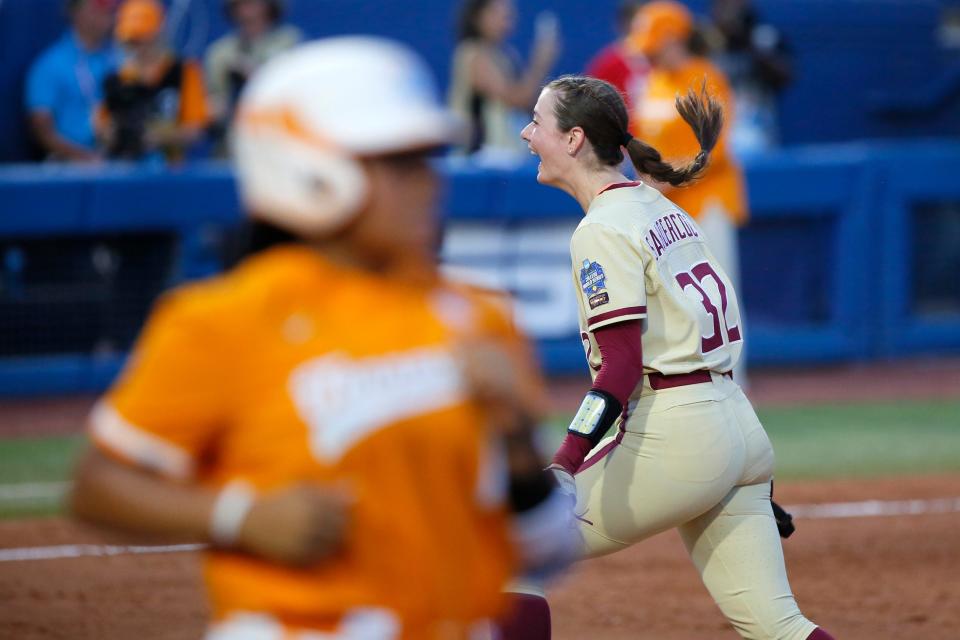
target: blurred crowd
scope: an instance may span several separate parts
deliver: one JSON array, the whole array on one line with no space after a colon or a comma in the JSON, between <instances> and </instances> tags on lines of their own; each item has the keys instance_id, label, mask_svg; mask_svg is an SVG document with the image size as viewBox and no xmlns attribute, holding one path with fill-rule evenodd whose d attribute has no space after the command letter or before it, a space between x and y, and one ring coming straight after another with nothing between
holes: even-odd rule
<instances>
[{"instance_id":1,"label":"blurred crowd","mask_svg":"<svg viewBox=\"0 0 960 640\"><path fill-rule=\"evenodd\" d=\"M622 92L630 109L633 134L654 139L656 147L681 155L687 150L670 134L674 95L698 81L705 82L726 105L730 123L726 138L733 155L740 156L774 147L778 142L776 96L791 81L790 49L777 29L763 21L749 0L713 0L707 16L692 16L679 2L622 0L616 12L617 37L582 69L555 69L562 45L559 21L550 11L538 15L530 51L526 59L508 44L517 20L514 0L462 0L449 86L449 103L470 125L471 136L455 153L485 164L515 164L529 157L518 135L543 84L557 72L583 72L609 81ZM201 61L181 56L167 41L165 6L158 0L67 0L68 30L33 62L27 77L24 105L34 139L46 160L78 162L121 160L164 165L189 158L224 157L228 149L227 131L238 95L253 72L269 59L291 48L302 39L301 31L285 22L283 0L223 0L232 31L210 44Z\"/></svg>"},{"instance_id":2,"label":"blurred crowd","mask_svg":"<svg viewBox=\"0 0 960 640\"><path fill-rule=\"evenodd\" d=\"M730 142L738 156L774 147L779 143L776 103L777 96L789 83L791 75L790 53L784 38L774 26L763 22L750 0L712 0L710 14L699 19L681 11L674 11L669 2L644 2L640 0L624 0L620 5L616 22L621 38L606 47L588 64L587 74L607 80L618 87L631 105L634 120L645 120L657 111L658 86L667 77L667 83L679 84L676 79L668 79L684 68L699 64L699 74L729 90L727 110L732 115Z\"/></svg>"},{"instance_id":3,"label":"blurred crowd","mask_svg":"<svg viewBox=\"0 0 960 640\"><path fill-rule=\"evenodd\" d=\"M238 95L254 70L272 57L294 46L302 38L299 30L283 23L281 0L224 0L224 10L232 25L231 32L210 44L202 61L182 57L167 43L165 6L158 0L67 0L70 29L32 64L26 81L25 106L35 140L50 161L93 162L111 159L164 164L207 155L222 155L225 150L225 133Z\"/></svg>"}]
</instances>

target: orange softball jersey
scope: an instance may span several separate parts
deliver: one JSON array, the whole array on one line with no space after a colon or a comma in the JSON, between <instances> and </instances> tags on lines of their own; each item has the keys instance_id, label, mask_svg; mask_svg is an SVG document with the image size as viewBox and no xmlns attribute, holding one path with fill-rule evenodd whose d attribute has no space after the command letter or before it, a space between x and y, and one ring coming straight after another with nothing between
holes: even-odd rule
<instances>
[{"instance_id":1,"label":"orange softball jersey","mask_svg":"<svg viewBox=\"0 0 960 640\"><path fill-rule=\"evenodd\" d=\"M505 478L495 463L481 408L468 399L452 347L461 337L488 337L514 345L518 339L502 311L468 292L446 285L415 287L331 264L306 247L290 245L260 253L226 275L184 287L164 297L149 320L125 372L92 414L90 431L97 446L130 463L214 487L241 478L263 491L305 481L344 484L357 496L345 551L308 569L295 569L219 549L208 552L205 573L216 619L238 612L265 612L292 628L331 630L351 611L368 606L391 612L401 622L403 638L431 638L450 631L496 615L501 607L500 590L516 567L507 533Z\"/></svg>"}]
</instances>

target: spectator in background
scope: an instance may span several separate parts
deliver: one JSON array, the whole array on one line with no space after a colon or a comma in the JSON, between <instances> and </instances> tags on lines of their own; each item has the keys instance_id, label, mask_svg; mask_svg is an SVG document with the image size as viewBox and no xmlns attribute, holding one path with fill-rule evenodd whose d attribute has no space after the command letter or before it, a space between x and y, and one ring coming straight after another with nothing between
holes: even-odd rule
<instances>
[{"instance_id":1,"label":"spectator in background","mask_svg":"<svg viewBox=\"0 0 960 640\"><path fill-rule=\"evenodd\" d=\"M290 49L302 40L302 34L296 27L281 24L283 9L281 0L224 0L224 9L235 30L213 42L207 50L205 62L209 96L220 138L229 125L238 96L253 72L271 58Z\"/></svg>"},{"instance_id":2,"label":"spectator in background","mask_svg":"<svg viewBox=\"0 0 960 640\"><path fill-rule=\"evenodd\" d=\"M731 145L738 155L769 149L780 143L776 101L778 94L791 82L792 66L786 42L779 31L771 25L762 23L750 0L713 0L711 10L713 25L705 33L714 61L726 74L736 95L737 117L731 132Z\"/></svg>"},{"instance_id":3,"label":"spectator in background","mask_svg":"<svg viewBox=\"0 0 960 640\"><path fill-rule=\"evenodd\" d=\"M120 69L106 78L104 86L104 101L98 117L98 127L110 158L131 160L156 159L174 161L182 159L190 146L201 138L208 122L208 112L201 68L198 62L181 59L171 52L165 42L163 31L165 16L163 7L158 0L125 0L119 10L116 28L116 39L122 44L126 57Z\"/></svg>"},{"instance_id":4,"label":"spectator in background","mask_svg":"<svg viewBox=\"0 0 960 640\"><path fill-rule=\"evenodd\" d=\"M617 29L619 37L595 55L588 64L585 71L586 75L607 81L620 91L625 100L628 111L632 113L638 96L642 93L649 71L649 63L645 57L627 44L627 39L634 17L646 0L621 0L617 13Z\"/></svg>"},{"instance_id":5,"label":"spectator in background","mask_svg":"<svg viewBox=\"0 0 960 640\"><path fill-rule=\"evenodd\" d=\"M693 132L674 107L676 95L685 95L691 88L698 90L705 84L706 90L722 103L727 117L718 142L711 154L710 164L699 181L680 188L648 182L659 188L676 204L697 220L705 235L710 249L733 283L735 290L740 291L737 227L745 222L748 214L743 173L729 151L730 123L734 120L733 95L725 75L706 59L692 54L688 45L693 32L693 18L685 5L669 0L656 0L644 5L637 13L628 43L651 61L651 70L645 90L631 118L631 133L659 151L666 162L676 164L687 162L699 152L700 146ZM745 383L745 358L741 358L733 374L742 387Z\"/></svg>"},{"instance_id":6,"label":"spectator in background","mask_svg":"<svg viewBox=\"0 0 960 640\"><path fill-rule=\"evenodd\" d=\"M115 68L117 61L116 51L110 38L116 7L116 0L69 0L66 6L72 28L34 62L28 73L25 97L25 106L33 135L48 159L81 162L97 161L102 156L97 152L94 128L94 115L97 104L101 101L103 80Z\"/></svg>"},{"instance_id":7,"label":"spectator in background","mask_svg":"<svg viewBox=\"0 0 960 640\"><path fill-rule=\"evenodd\" d=\"M559 52L559 31L556 18L552 13L539 14L530 64L518 71L517 57L504 43L515 27L515 8L512 0L467 0L461 8L458 42L453 58L449 100L452 109L470 124L469 143L461 150L467 153L481 152L483 158L489 160L512 160L528 152L518 135Z\"/></svg>"}]
</instances>

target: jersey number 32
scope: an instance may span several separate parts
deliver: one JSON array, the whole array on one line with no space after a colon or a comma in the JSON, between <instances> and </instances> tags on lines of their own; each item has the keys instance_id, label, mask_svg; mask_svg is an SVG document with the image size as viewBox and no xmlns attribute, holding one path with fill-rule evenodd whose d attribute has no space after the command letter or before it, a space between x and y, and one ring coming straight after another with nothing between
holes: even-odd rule
<instances>
[{"instance_id":1,"label":"jersey number 32","mask_svg":"<svg viewBox=\"0 0 960 640\"><path fill-rule=\"evenodd\" d=\"M726 288L721 278L707 261L696 265L689 271L676 274L676 279L682 290L686 293L691 286L699 296L701 302L707 313L712 316L713 328L711 335L702 337L701 352L706 354L722 346L725 342L730 343L741 340L741 334L738 326L730 324L726 316L728 305L728 301ZM710 294L704 287L708 278L716 284L716 294L710 286ZM726 340L723 338L725 330Z\"/></svg>"}]
</instances>

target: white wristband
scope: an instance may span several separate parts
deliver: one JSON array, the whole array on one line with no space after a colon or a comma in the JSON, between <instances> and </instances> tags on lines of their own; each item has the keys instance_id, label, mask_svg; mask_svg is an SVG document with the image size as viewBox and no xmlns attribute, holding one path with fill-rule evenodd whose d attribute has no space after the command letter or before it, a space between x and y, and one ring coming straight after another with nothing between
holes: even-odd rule
<instances>
[{"instance_id":1,"label":"white wristband","mask_svg":"<svg viewBox=\"0 0 960 640\"><path fill-rule=\"evenodd\" d=\"M251 485L242 480L236 480L227 484L218 495L210 515L209 530L211 540L218 546L228 547L234 544L239 536L242 525L255 501L256 495Z\"/></svg>"}]
</instances>

